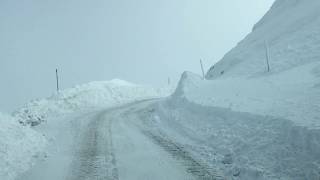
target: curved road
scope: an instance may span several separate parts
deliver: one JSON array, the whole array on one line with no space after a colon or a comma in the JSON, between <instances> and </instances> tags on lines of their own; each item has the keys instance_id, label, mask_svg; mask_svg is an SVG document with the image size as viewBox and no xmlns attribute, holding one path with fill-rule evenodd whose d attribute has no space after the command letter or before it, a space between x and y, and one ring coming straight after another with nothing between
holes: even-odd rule
<instances>
[{"instance_id":1,"label":"curved road","mask_svg":"<svg viewBox=\"0 0 320 180\"><path fill-rule=\"evenodd\" d=\"M25 180L100 180L172 180L215 179L211 178L197 177L182 163L175 159L173 154L156 141L154 137L146 134L138 118L137 113L145 110L151 104L158 100L149 100L132 103L121 107L98 112L90 113L85 116L74 119L71 123L70 127L70 132L63 134L57 142L59 149L44 161L39 163L32 169L18 179Z\"/></svg>"}]
</instances>

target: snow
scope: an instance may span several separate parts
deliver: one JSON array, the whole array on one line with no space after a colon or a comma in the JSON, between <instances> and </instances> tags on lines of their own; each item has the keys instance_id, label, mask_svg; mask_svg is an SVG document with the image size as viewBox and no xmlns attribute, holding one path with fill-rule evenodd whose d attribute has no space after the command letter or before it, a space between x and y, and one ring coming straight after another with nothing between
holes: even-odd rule
<instances>
[{"instance_id":1,"label":"snow","mask_svg":"<svg viewBox=\"0 0 320 180\"><path fill-rule=\"evenodd\" d=\"M252 32L208 71L205 81L198 75L188 72L183 73L176 91L165 101L154 106L152 113L149 113L149 126L160 136L169 137L182 146L197 159L220 172L228 179L247 180L272 179L297 180L303 179L314 180L320 179L320 53L320 12L320 0L277 0L267 14L255 26ZM268 45L271 71L267 73L266 52L266 47Z\"/></svg>"},{"instance_id":2,"label":"snow","mask_svg":"<svg viewBox=\"0 0 320 180\"><path fill-rule=\"evenodd\" d=\"M45 156L44 148L47 143L45 138L39 133L33 130L18 123L18 121L11 116L0 113L0 160L0 180L11 180L15 179L17 175L25 171L29 168L34 164L36 159Z\"/></svg>"},{"instance_id":3,"label":"snow","mask_svg":"<svg viewBox=\"0 0 320 180\"><path fill-rule=\"evenodd\" d=\"M122 109L111 109L107 112L101 110L147 99L155 99L167 96L171 92L171 88L159 89L137 85L118 79L105 82L93 82L64 90L48 98L31 101L11 116L0 114L0 179L10 180L28 169L37 160L37 164L32 170L20 175L19 179L68 179L72 168L80 167L75 171L86 169L88 162L81 162L83 157L93 152L98 153L102 150L110 154L99 154L91 160L96 166L92 175L99 171L106 172L103 160L112 160L111 145L119 155L118 174L126 179L140 179L144 169L136 166L138 160L151 172L157 169L153 161L160 164L160 170L153 173L163 175L167 170L173 173L173 179L187 176L180 164L185 163L187 169L193 171L193 175L207 175L236 180L256 180L269 179L298 180L303 179L318 180L320 176L320 58L320 12L320 0L277 0L267 14L255 26L250 34L207 72L205 81L198 75L188 72L184 72L175 92L169 97L155 101L142 107L137 102ZM266 72L266 45L269 49L271 72ZM114 126L105 122L116 118ZM110 113L108 118L102 119L102 113ZM41 160L45 153L49 154L45 162ZM110 141L112 135L116 141L113 145ZM76 178L82 172L70 175ZM115 164L108 171L117 168ZM108 132L100 129L109 128ZM158 146L164 146L161 151Z\"/></svg>"},{"instance_id":4,"label":"snow","mask_svg":"<svg viewBox=\"0 0 320 180\"><path fill-rule=\"evenodd\" d=\"M115 79L110 81L94 82L76 86L72 88L64 90L48 98L31 101L13 114L21 123L26 124L37 125L47 119L47 117L54 116L65 115L76 111L83 110L89 111L90 109L105 108L116 106L142 99L153 98L157 98L169 95L172 90L172 87L158 88L158 89L146 86L138 85L124 81L124 80Z\"/></svg>"},{"instance_id":5,"label":"snow","mask_svg":"<svg viewBox=\"0 0 320 180\"><path fill-rule=\"evenodd\" d=\"M255 26L252 32L233 49L228 53L208 71L207 76L208 79L215 79L221 77L249 77L265 73L267 68L266 67L265 42L266 40L270 51L270 65L272 73L278 73L294 67L314 62L318 62L320 58L320 33L319 29L320 23L320 15L319 11L320 5L320 1L316 0L277 0L267 13ZM220 74L223 70L223 75Z\"/></svg>"},{"instance_id":6,"label":"snow","mask_svg":"<svg viewBox=\"0 0 320 180\"><path fill-rule=\"evenodd\" d=\"M316 75L320 66L320 62L316 62L305 65L296 67L279 74L272 74L268 76L264 76L253 78L222 78L209 81L203 81L200 76L190 73L185 73L182 77L180 84L174 96L179 97L184 97L190 101L201 105L228 108L234 111L247 112L254 114L273 116L290 120L294 122L295 124L315 129L320 129L320 111L319 113L320 106L319 85L320 79L318 75Z\"/></svg>"},{"instance_id":7,"label":"snow","mask_svg":"<svg viewBox=\"0 0 320 180\"><path fill-rule=\"evenodd\" d=\"M109 108L144 99L157 98L169 95L172 89L171 87L157 89L150 87L138 85L117 79L101 82L91 82L87 84L79 85L69 89L64 90L47 98L31 101L11 115L0 114L0 180L10 180L18 178L25 179L24 173L32 167L36 169L42 166L40 171L44 171L43 167L47 167L46 172L46 178L55 177L58 179L63 179L68 166L72 163L72 149L77 145L72 143L79 141L74 141L79 131L85 128L90 121L91 114L103 109ZM45 178L42 176L36 178L41 179Z\"/></svg>"},{"instance_id":8,"label":"snow","mask_svg":"<svg viewBox=\"0 0 320 180\"><path fill-rule=\"evenodd\" d=\"M45 132L47 137L51 140L50 150L46 161L39 162L36 166L20 176L17 180L31 180L44 179L48 180L65 179L126 179L135 180L150 179L194 179L186 170L184 166L177 161L168 153L156 144L142 132L146 129L138 127L136 123L140 121L135 112L143 110L158 99L151 100L134 102L123 106L90 112L77 112L62 119L48 119L48 121L39 125L39 130Z\"/></svg>"},{"instance_id":9,"label":"snow","mask_svg":"<svg viewBox=\"0 0 320 180\"><path fill-rule=\"evenodd\" d=\"M64 116L56 117L49 116L47 120L36 127L38 132L43 133L48 141L48 145L45 149L47 156L45 160L41 160L36 163L33 167L18 176L16 180L39 180L43 179L47 180L66 179L72 179L68 175L73 171L69 168L73 166L74 155L79 150L84 139L80 136L89 126L90 121L96 116L96 111L91 112L83 111L78 111ZM77 174L74 174L75 177Z\"/></svg>"},{"instance_id":10,"label":"snow","mask_svg":"<svg viewBox=\"0 0 320 180\"><path fill-rule=\"evenodd\" d=\"M308 179L313 180L320 179L320 105L319 86L320 78L319 74L320 62L313 62L291 68L281 72L249 77L223 77L210 80L204 80L198 75L188 72L183 73L176 91L164 101L155 105L148 117L144 117L148 122L153 132L159 132L158 135L164 138L171 138L175 143L180 145L197 160L211 167L228 179L243 180L277 179L292 180Z\"/></svg>"},{"instance_id":11,"label":"snow","mask_svg":"<svg viewBox=\"0 0 320 180\"><path fill-rule=\"evenodd\" d=\"M149 111L144 119L149 124L151 131L165 139L169 139L179 145L196 160L202 164L209 167L226 179L243 180L279 179L288 180L298 180L302 179L315 180L319 179L320 161L320 130L311 130L307 128L293 124L292 121L276 117L255 115L250 113L236 112L226 108L222 108L199 105L188 101L184 98L178 98L174 99L170 98L163 102L154 105L153 111Z\"/></svg>"},{"instance_id":12,"label":"snow","mask_svg":"<svg viewBox=\"0 0 320 180\"><path fill-rule=\"evenodd\" d=\"M117 162L116 162L119 174L119 179L128 180L151 180L149 179L158 180L178 180L180 179L189 180L197 179L187 173L186 168L175 160L171 155L155 143L147 136L144 133L145 127L139 128L135 124L141 120L135 114L136 109L145 109L146 105L142 103L141 105L129 107L130 108L123 108L108 115L110 120L115 119L112 123L113 145ZM124 117L123 112L127 112Z\"/></svg>"}]
</instances>

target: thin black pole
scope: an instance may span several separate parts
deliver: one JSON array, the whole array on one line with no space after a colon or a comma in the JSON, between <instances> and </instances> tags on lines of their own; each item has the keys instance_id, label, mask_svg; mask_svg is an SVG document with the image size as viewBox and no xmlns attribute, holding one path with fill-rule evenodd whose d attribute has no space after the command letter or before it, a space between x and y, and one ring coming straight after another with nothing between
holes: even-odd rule
<instances>
[{"instance_id":1,"label":"thin black pole","mask_svg":"<svg viewBox=\"0 0 320 180\"><path fill-rule=\"evenodd\" d=\"M203 79L205 79L205 75L202 61L200 58L200 63L203 77Z\"/></svg>"},{"instance_id":2,"label":"thin black pole","mask_svg":"<svg viewBox=\"0 0 320 180\"><path fill-rule=\"evenodd\" d=\"M266 56L267 70L267 72L270 72L270 66L269 62L270 58L270 56L269 52L270 54L269 50L269 46L267 41L265 41Z\"/></svg>"},{"instance_id":3,"label":"thin black pole","mask_svg":"<svg viewBox=\"0 0 320 180\"><path fill-rule=\"evenodd\" d=\"M56 69L56 83L57 93L59 93L59 82L58 69Z\"/></svg>"}]
</instances>

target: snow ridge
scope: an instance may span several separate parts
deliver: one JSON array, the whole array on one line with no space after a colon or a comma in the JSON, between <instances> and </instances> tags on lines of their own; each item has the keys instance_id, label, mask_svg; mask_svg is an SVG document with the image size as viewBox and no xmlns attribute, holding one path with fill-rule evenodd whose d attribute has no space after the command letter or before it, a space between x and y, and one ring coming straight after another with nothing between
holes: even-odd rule
<instances>
[{"instance_id":1,"label":"snow ridge","mask_svg":"<svg viewBox=\"0 0 320 180\"><path fill-rule=\"evenodd\" d=\"M119 79L115 79L110 81L104 81L100 82L98 81L76 86L72 88L61 91L59 94L55 94L48 98L35 100L28 103L12 115L19 119L20 123L25 124L37 125L46 120L48 116L55 116L64 115L80 110L84 110L88 111L93 109L106 108L113 106L116 106L142 99L163 97L169 95L171 91L170 88L160 88L158 89L146 86L136 85Z\"/></svg>"},{"instance_id":2,"label":"snow ridge","mask_svg":"<svg viewBox=\"0 0 320 180\"><path fill-rule=\"evenodd\" d=\"M44 127L50 127L52 126L61 128L68 127L73 123L66 120L68 115L72 116L72 113L79 112L93 112L99 110L122 105L128 103L139 100L151 98L157 98L169 95L172 88L155 89L155 88L137 85L118 79L101 82L92 82L64 90L47 98L35 100L28 103L23 107L15 112L11 116L0 113L0 180L13 180L33 166L35 162L40 161L45 158L55 142L55 132L47 131L37 127L37 130L31 128L45 122ZM70 127L71 130L75 127Z\"/></svg>"}]
</instances>

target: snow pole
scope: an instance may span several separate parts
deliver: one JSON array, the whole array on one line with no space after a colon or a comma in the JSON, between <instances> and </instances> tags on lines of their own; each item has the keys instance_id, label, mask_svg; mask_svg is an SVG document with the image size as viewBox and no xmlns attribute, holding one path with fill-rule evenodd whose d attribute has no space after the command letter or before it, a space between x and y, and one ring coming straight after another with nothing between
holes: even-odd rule
<instances>
[{"instance_id":1,"label":"snow pole","mask_svg":"<svg viewBox=\"0 0 320 180\"><path fill-rule=\"evenodd\" d=\"M58 69L56 69L56 85L57 93L59 93L59 82Z\"/></svg>"},{"instance_id":2,"label":"snow pole","mask_svg":"<svg viewBox=\"0 0 320 180\"><path fill-rule=\"evenodd\" d=\"M270 72L270 68L269 59L270 61L269 47L268 43L265 39L265 44L266 56L267 70L267 72Z\"/></svg>"},{"instance_id":3,"label":"snow pole","mask_svg":"<svg viewBox=\"0 0 320 180\"><path fill-rule=\"evenodd\" d=\"M200 58L200 63L203 77L203 80L205 80L205 75L202 61Z\"/></svg>"}]
</instances>

